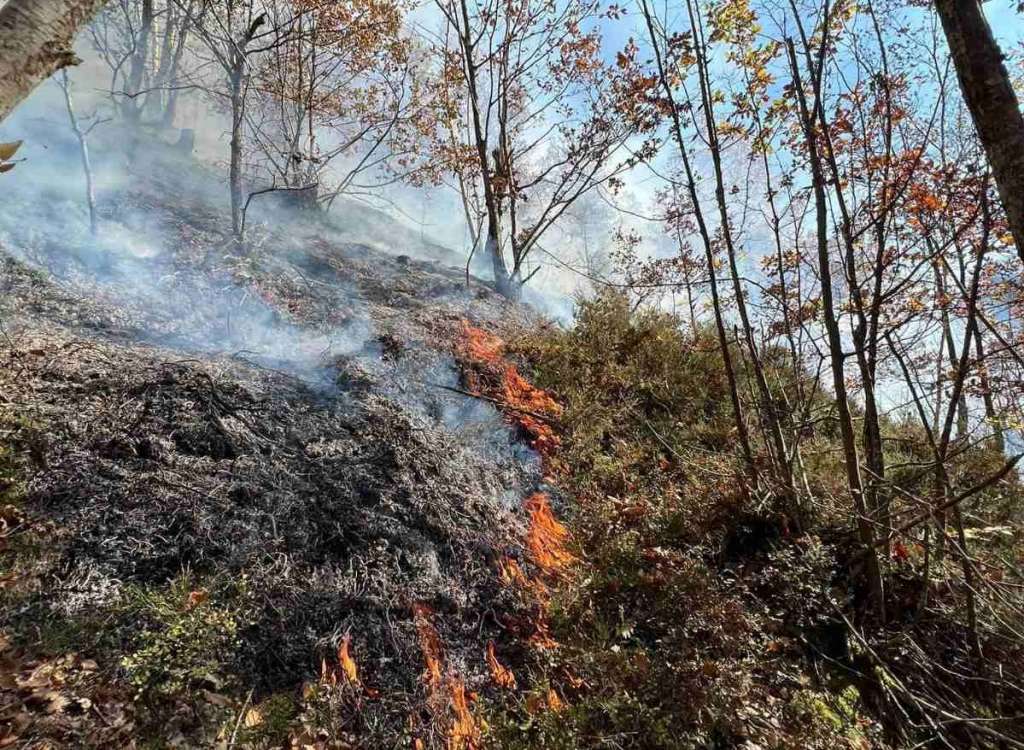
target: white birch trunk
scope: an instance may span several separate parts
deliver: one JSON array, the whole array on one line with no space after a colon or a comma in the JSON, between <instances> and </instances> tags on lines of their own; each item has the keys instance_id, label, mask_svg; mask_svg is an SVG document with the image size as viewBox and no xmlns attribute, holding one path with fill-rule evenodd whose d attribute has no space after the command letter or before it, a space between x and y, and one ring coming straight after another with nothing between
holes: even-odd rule
<instances>
[{"instance_id":1,"label":"white birch trunk","mask_svg":"<svg viewBox=\"0 0 1024 750\"><path fill-rule=\"evenodd\" d=\"M0 8L0 122L40 84L57 71L78 62L72 50L73 38L78 29L90 20L93 14L104 4L104 0L10 0Z\"/></svg>"}]
</instances>

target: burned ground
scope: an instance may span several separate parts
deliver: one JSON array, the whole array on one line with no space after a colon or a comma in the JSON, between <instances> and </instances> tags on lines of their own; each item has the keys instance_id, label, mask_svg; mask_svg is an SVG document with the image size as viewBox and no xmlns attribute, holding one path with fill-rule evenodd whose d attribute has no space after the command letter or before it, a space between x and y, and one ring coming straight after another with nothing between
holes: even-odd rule
<instances>
[{"instance_id":1,"label":"burned ground","mask_svg":"<svg viewBox=\"0 0 1024 750\"><path fill-rule=\"evenodd\" d=\"M152 623L123 604L140 592L164 591L185 576L193 589L238 611L237 645L223 654L224 672L205 687L255 691L256 699L317 679L324 659L347 633L364 679L382 699L360 711L378 739L399 737L422 695L423 664L411 607L425 603L436 617L448 664L477 689L486 677L485 643L499 634L493 612L501 607L495 560L520 553L523 526L521 501L539 481L539 464L489 405L448 390L460 381L450 348L464 318L490 325L524 316L477 283L468 289L461 271L317 234L259 227L248 253L228 252L209 212L170 213L148 192L121 195L159 227L160 245L143 253L109 242L97 250L83 237L7 232L0 270L4 330L0 389L5 417L24 425L34 447L26 461L22 508L38 537L40 552L3 594L5 614L24 654L52 648L38 628L81 633L68 646L93 659L115 684L123 675L119 658Z\"/></svg>"}]
</instances>

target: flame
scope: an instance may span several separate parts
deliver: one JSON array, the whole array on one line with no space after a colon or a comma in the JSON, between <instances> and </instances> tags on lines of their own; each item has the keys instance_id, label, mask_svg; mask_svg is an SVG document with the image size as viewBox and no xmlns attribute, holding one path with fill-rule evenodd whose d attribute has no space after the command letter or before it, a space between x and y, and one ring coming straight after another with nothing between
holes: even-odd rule
<instances>
[{"instance_id":1,"label":"flame","mask_svg":"<svg viewBox=\"0 0 1024 750\"><path fill-rule=\"evenodd\" d=\"M454 679L450 681L451 705L455 718L449 730L447 746L449 750L479 750L481 739L481 733L469 709L464 684L459 680Z\"/></svg>"},{"instance_id":2,"label":"flame","mask_svg":"<svg viewBox=\"0 0 1024 750\"><path fill-rule=\"evenodd\" d=\"M510 586L515 585L524 588L529 588L530 582L526 575L515 559L507 557L503 557L498 564L499 570L499 574L503 583Z\"/></svg>"},{"instance_id":3,"label":"flame","mask_svg":"<svg viewBox=\"0 0 1024 750\"><path fill-rule=\"evenodd\" d=\"M560 446L560 441L550 421L561 417L562 408L548 392L534 386L522 376L514 365L503 360L505 346L501 339L463 320L461 338L456 347L456 353L467 369L465 376L470 391L494 399L509 421L520 427L530 438L530 444L546 460L550 460Z\"/></svg>"},{"instance_id":4,"label":"flame","mask_svg":"<svg viewBox=\"0 0 1024 750\"><path fill-rule=\"evenodd\" d=\"M535 716L545 710L555 713L559 713L565 709L566 705L554 689L549 687L544 695L535 693L527 697L526 706L528 713Z\"/></svg>"},{"instance_id":5,"label":"flame","mask_svg":"<svg viewBox=\"0 0 1024 750\"><path fill-rule=\"evenodd\" d=\"M566 548L569 535L567 530L553 515L547 494L538 492L529 497L524 506L530 515L527 543L535 564L547 573L557 572L574 562L575 558Z\"/></svg>"},{"instance_id":6,"label":"flame","mask_svg":"<svg viewBox=\"0 0 1024 750\"><path fill-rule=\"evenodd\" d=\"M493 641L489 641L486 648L486 660L491 673L492 678L499 687L510 689L515 689L517 684L514 674L497 660L495 653L495 645Z\"/></svg>"},{"instance_id":7,"label":"flame","mask_svg":"<svg viewBox=\"0 0 1024 750\"><path fill-rule=\"evenodd\" d=\"M462 333L462 348L468 359L487 364L498 364L505 352L504 342L498 337L478 327L472 325L464 319L461 323Z\"/></svg>"},{"instance_id":8,"label":"flame","mask_svg":"<svg viewBox=\"0 0 1024 750\"><path fill-rule=\"evenodd\" d=\"M431 690L435 690L440 687L442 680L442 672L443 650L440 637L430 620L432 612L426 604L417 603L413 607L415 625L426 664L427 670L426 677Z\"/></svg>"},{"instance_id":9,"label":"flame","mask_svg":"<svg viewBox=\"0 0 1024 750\"><path fill-rule=\"evenodd\" d=\"M444 702L440 689L445 682L443 674L443 646L439 635L431 620L433 612L426 604L416 603L413 607L414 621L427 668L425 676L432 698L440 698L439 702L431 701L436 717L442 717ZM469 709L469 703L463 682L452 673L446 681L449 692L448 701L454 718L448 726L447 739L447 750L479 750L481 743L481 732ZM418 750L424 746L418 737L414 742L414 747Z\"/></svg>"},{"instance_id":10,"label":"flame","mask_svg":"<svg viewBox=\"0 0 1024 750\"><path fill-rule=\"evenodd\" d=\"M549 688L547 692L546 699L548 707L552 712L559 713L565 708L565 704L554 689Z\"/></svg>"},{"instance_id":11,"label":"flame","mask_svg":"<svg viewBox=\"0 0 1024 750\"><path fill-rule=\"evenodd\" d=\"M359 682L357 665L351 657L349 651L351 638L347 633L342 640L338 650L338 661L341 668L348 681L354 685L360 684Z\"/></svg>"},{"instance_id":12,"label":"flame","mask_svg":"<svg viewBox=\"0 0 1024 750\"><path fill-rule=\"evenodd\" d=\"M534 620L533 624L535 631L529 638L530 645L539 650L548 650L557 648L560 644L551 636L548 623L546 619L546 615L543 613Z\"/></svg>"}]
</instances>

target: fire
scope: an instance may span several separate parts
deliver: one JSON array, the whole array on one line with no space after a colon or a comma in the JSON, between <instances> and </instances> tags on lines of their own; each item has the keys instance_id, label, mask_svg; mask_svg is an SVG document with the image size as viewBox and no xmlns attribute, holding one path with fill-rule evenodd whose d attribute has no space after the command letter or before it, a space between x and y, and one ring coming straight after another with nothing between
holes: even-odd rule
<instances>
[{"instance_id":1,"label":"fire","mask_svg":"<svg viewBox=\"0 0 1024 750\"><path fill-rule=\"evenodd\" d=\"M356 663L352 658L349 651L351 638L347 633L343 638L338 650L338 661L347 679L352 685L359 685L358 671Z\"/></svg>"},{"instance_id":2,"label":"fire","mask_svg":"<svg viewBox=\"0 0 1024 750\"><path fill-rule=\"evenodd\" d=\"M443 650L439 634L429 619L433 613L427 605L418 603L413 606L414 616L414 621L427 668L426 677L431 690L435 690L440 687L442 680L442 672Z\"/></svg>"},{"instance_id":3,"label":"fire","mask_svg":"<svg viewBox=\"0 0 1024 750\"><path fill-rule=\"evenodd\" d=\"M530 582L523 570L516 560L508 557L504 557L498 562L499 574L503 583L510 586L514 585L526 589L530 587Z\"/></svg>"},{"instance_id":4,"label":"fire","mask_svg":"<svg viewBox=\"0 0 1024 750\"><path fill-rule=\"evenodd\" d=\"M480 747L481 733L469 709L464 684L459 680L454 679L450 682L451 700L451 705L455 718L448 732L448 750L476 750Z\"/></svg>"},{"instance_id":5,"label":"fire","mask_svg":"<svg viewBox=\"0 0 1024 750\"><path fill-rule=\"evenodd\" d=\"M569 535L567 530L553 515L547 494L537 492L530 496L524 505L530 516L527 543L535 564L547 573L557 572L574 562L575 558L566 548Z\"/></svg>"},{"instance_id":6,"label":"fire","mask_svg":"<svg viewBox=\"0 0 1024 750\"><path fill-rule=\"evenodd\" d=\"M561 445L552 423L562 415L562 408L549 393L530 384L512 363L504 362L505 346L501 339L463 320L461 338L456 348L456 354L464 366L466 380L470 391L496 401L508 420L518 426L529 436L531 445L547 462Z\"/></svg>"},{"instance_id":7,"label":"fire","mask_svg":"<svg viewBox=\"0 0 1024 750\"><path fill-rule=\"evenodd\" d=\"M556 713L560 712L565 708L565 704L554 689L549 688L546 697L549 710Z\"/></svg>"},{"instance_id":8,"label":"fire","mask_svg":"<svg viewBox=\"0 0 1024 750\"><path fill-rule=\"evenodd\" d=\"M350 647L351 639L350 635L346 634L339 645L337 653L337 665L329 665L326 658L321 660L321 684L335 686L341 681L358 687L362 686L358 676L358 668L350 653ZM367 689L368 693L375 692Z\"/></svg>"},{"instance_id":9,"label":"fire","mask_svg":"<svg viewBox=\"0 0 1024 750\"><path fill-rule=\"evenodd\" d=\"M500 687L510 689L515 689L517 684L514 674L506 667L498 661L495 652L495 645L493 640L487 643L486 659L493 681Z\"/></svg>"},{"instance_id":10,"label":"fire","mask_svg":"<svg viewBox=\"0 0 1024 750\"><path fill-rule=\"evenodd\" d=\"M529 641L530 645L539 650L546 650L558 648L559 644L551 635L545 612L541 611L532 622L534 633L530 636Z\"/></svg>"},{"instance_id":11,"label":"fire","mask_svg":"<svg viewBox=\"0 0 1024 750\"><path fill-rule=\"evenodd\" d=\"M452 721L448 724L447 737L447 750L479 750L481 743L481 732L469 709L469 702L463 682L453 673L445 680L443 672L443 646L439 635L431 620L433 613L427 605L418 603L413 605L414 621L427 668L425 677L431 696L431 710L437 719L443 717L445 701L441 688L446 682L448 689L447 701L452 713ZM422 747L422 741L418 737L414 742L414 747Z\"/></svg>"},{"instance_id":12,"label":"fire","mask_svg":"<svg viewBox=\"0 0 1024 750\"><path fill-rule=\"evenodd\" d=\"M463 321L460 339L455 348L455 354L463 370L466 386L470 392L495 402L508 420L528 435L531 446L538 452L548 473L557 473L556 455L561 446L556 427L564 410L550 393L531 384L512 363L505 361L506 347L499 337ZM568 549L569 531L553 516L549 496L538 491L526 499L524 507L529 516L526 544L530 560L539 572L529 577L516 560L506 556L498 561L498 572L504 584L516 587L531 604L532 613L523 621L529 628L528 642L535 649L550 649L559 646L551 635L548 621L549 589L544 577L561 573L577 560ZM470 750L476 747L475 726L466 708L465 716L470 723L463 723L465 699L460 683L452 683L452 707L457 718L449 734L449 747ZM493 681L502 688L513 689L517 686L514 674L497 660L494 641L487 643L486 659ZM565 709L565 704L554 690L548 690L539 700L546 710L557 712Z\"/></svg>"},{"instance_id":13,"label":"fire","mask_svg":"<svg viewBox=\"0 0 1024 750\"><path fill-rule=\"evenodd\" d=\"M462 328L463 339L462 345L468 359L479 362L494 365L499 363L505 352L504 342L498 337L480 328L473 326L467 321L462 321Z\"/></svg>"},{"instance_id":14,"label":"fire","mask_svg":"<svg viewBox=\"0 0 1024 750\"><path fill-rule=\"evenodd\" d=\"M565 709L566 705L554 689L549 687L544 694L532 694L527 699L527 711L534 716L546 710L554 713L558 713Z\"/></svg>"}]
</instances>

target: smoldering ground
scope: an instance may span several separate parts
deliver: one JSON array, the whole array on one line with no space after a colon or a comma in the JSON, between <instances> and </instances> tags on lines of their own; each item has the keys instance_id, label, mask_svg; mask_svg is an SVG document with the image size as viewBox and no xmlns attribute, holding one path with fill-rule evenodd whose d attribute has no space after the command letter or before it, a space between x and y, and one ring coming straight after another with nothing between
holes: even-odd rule
<instances>
[{"instance_id":1,"label":"smoldering ground","mask_svg":"<svg viewBox=\"0 0 1024 750\"><path fill-rule=\"evenodd\" d=\"M0 211L0 289L3 295L2 388L5 416L23 423L34 445L25 488L25 509L33 523L48 524L46 551L5 605L7 622L46 622L93 635L75 648L92 651L114 675L146 624L122 606L132 591L160 591L184 573L215 596L229 589L240 613L239 646L224 656L224 675L237 689L290 690L316 676L321 659L349 632L367 682L389 697L359 719L380 738L394 738L422 693L422 661L410 608L417 602L433 607L450 664L479 689L485 684L484 643L500 632L494 616L505 605L494 575L497 557L519 554L522 524L518 501L539 481L539 464L489 405L439 387L458 385L460 374L450 353L462 319L505 324L525 314L477 283L467 288L462 271L389 247L386 251L353 242L333 227L267 209L254 216L244 251L229 242L220 177L157 137L101 127L93 140L100 231L91 234L81 190L77 145L46 106L19 113L22 132L37 132L24 146L27 160L6 176ZM117 154L128 137L134 142L128 162Z\"/></svg>"}]
</instances>

